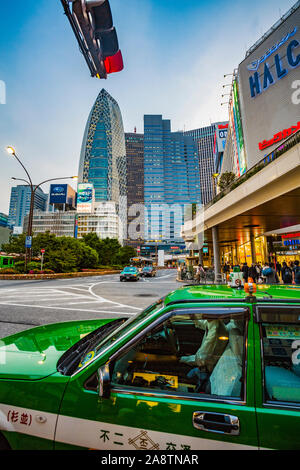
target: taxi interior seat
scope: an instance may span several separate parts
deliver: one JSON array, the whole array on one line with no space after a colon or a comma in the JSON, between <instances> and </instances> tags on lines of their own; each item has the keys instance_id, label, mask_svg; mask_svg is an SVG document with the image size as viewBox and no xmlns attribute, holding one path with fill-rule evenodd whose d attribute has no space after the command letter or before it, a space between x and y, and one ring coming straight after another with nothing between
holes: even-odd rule
<instances>
[{"instance_id":1,"label":"taxi interior seat","mask_svg":"<svg viewBox=\"0 0 300 470\"><path fill-rule=\"evenodd\" d=\"M243 332L237 321L231 320L226 326L228 333L229 340L225 350L219 359L209 378L210 386L210 393L214 395L223 396L240 397L242 384L241 382L242 376L242 369L243 347L244 341L243 336Z\"/></svg>"},{"instance_id":2,"label":"taxi interior seat","mask_svg":"<svg viewBox=\"0 0 300 470\"><path fill-rule=\"evenodd\" d=\"M293 370L289 370L285 368L277 366L265 366L265 383L267 392L270 400L300 402L300 377Z\"/></svg>"}]
</instances>

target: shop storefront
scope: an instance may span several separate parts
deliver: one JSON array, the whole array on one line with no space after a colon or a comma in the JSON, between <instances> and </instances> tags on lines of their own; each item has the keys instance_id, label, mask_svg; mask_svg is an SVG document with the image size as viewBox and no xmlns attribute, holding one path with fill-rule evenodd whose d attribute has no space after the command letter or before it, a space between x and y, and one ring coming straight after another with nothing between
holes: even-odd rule
<instances>
[{"instance_id":1,"label":"shop storefront","mask_svg":"<svg viewBox=\"0 0 300 470\"><path fill-rule=\"evenodd\" d=\"M283 234L274 241L272 243L274 254L276 257L276 261L282 264L284 261L288 264L296 260L300 260L300 232L295 233L291 233Z\"/></svg>"},{"instance_id":2,"label":"shop storefront","mask_svg":"<svg viewBox=\"0 0 300 470\"><path fill-rule=\"evenodd\" d=\"M262 264L266 261L268 261L267 252L267 243L266 238L263 236L257 238L254 240L255 250L255 256L257 260L253 259L251 247L251 243L250 241L241 245L237 249L237 258L238 264L242 264L246 262L249 267L254 262Z\"/></svg>"}]
</instances>

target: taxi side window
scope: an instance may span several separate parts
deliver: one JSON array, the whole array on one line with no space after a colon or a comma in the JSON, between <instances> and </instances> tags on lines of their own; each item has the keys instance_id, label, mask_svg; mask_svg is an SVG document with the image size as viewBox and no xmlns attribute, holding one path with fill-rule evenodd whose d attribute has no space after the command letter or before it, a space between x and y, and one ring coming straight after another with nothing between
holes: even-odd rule
<instances>
[{"instance_id":1,"label":"taxi side window","mask_svg":"<svg viewBox=\"0 0 300 470\"><path fill-rule=\"evenodd\" d=\"M296 324L265 322L261 327L263 350L264 384L265 390L265 400L273 402L288 402L296 405L300 405L300 325Z\"/></svg>"},{"instance_id":2,"label":"taxi side window","mask_svg":"<svg viewBox=\"0 0 300 470\"><path fill-rule=\"evenodd\" d=\"M175 315L148 333L115 362L112 373L112 386L148 389L177 394L188 394L195 397L201 394L206 394L216 397L233 397L239 399L243 397L244 373L245 327L245 321L242 316L234 316L220 319L212 318L199 314L193 315Z\"/></svg>"}]
</instances>

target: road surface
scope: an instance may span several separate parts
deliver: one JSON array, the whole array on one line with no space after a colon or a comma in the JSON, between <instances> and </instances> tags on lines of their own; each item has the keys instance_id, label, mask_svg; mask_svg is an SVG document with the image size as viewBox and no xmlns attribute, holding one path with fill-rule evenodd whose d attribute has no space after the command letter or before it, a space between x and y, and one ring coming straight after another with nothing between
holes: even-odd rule
<instances>
[{"instance_id":1,"label":"road surface","mask_svg":"<svg viewBox=\"0 0 300 470\"><path fill-rule=\"evenodd\" d=\"M123 315L134 315L161 297L181 286L176 280L176 270L159 270L154 278L142 278L137 282L119 282L119 275L111 275L71 279L24 281L0 281L0 338L7 336L32 327L52 323L82 319L107 318L114 318Z\"/></svg>"}]
</instances>

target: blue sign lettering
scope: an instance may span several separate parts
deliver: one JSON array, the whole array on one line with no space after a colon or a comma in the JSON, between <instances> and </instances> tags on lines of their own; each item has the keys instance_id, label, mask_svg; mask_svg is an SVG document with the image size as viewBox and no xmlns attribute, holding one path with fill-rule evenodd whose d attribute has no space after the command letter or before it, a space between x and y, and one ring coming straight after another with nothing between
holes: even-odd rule
<instances>
[{"instance_id":1,"label":"blue sign lettering","mask_svg":"<svg viewBox=\"0 0 300 470\"><path fill-rule=\"evenodd\" d=\"M267 89L270 85L274 84L276 80L279 80L288 74L289 69L282 65L282 60L277 53L274 58L275 71L271 73L272 66L267 63L265 63L263 74L260 76L258 71L255 71L255 73L249 77L250 94L252 98L260 94ZM300 65L300 52L297 56L295 53L295 49L299 47L300 43L295 38L288 44L286 52L287 62L290 67L294 68ZM259 65L262 61L257 64Z\"/></svg>"},{"instance_id":2,"label":"blue sign lettering","mask_svg":"<svg viewBox=\"0 0 300 470\"><path fill-rule=\"evenodd\" d=\"M299 42L297 40L293 40L288 46L287 51L287 58L288 62L291 67L296 67L299 65L300 61L300 54L298 54L296 58L294 58L293 53L293 49L299 46Z\"/></svg>"}]
</instances>

